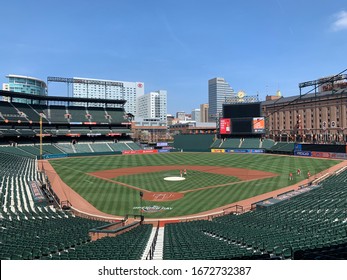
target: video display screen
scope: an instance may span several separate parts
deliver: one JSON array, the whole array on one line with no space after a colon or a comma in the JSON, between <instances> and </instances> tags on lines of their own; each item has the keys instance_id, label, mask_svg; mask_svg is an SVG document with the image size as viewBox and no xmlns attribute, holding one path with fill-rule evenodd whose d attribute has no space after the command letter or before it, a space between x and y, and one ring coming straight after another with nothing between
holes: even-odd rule
<instances>
[{"instance_id":1,"label":"video display screen","mask_svg":"<svg viewBox=\"0 0 347 280\"><path fill-rule=\"evenodd\" d=\"M265 133L265 121L264 117L255 117L257 118L253 118L253 126L252 126L253 128L252 132L255 133Z\"/></svg>"},{"instance_id":2,"label":"video display screen","mask_svg":"<svg viewBox=\"0 0 347 280\"><path fill-rule=\"evenodd\" d=\"M220 121L220 134L231 134L231 120L227 118L221 118Z\"/></svg>"},{"instance_id":3,"label":"video display screen","mask_svg":"<svg viewBox=\"0 0 347 280\"><path fill-rule=\"evenodd\" d=\"M252 119L250 118L246 119L236 119L232 120L232 134L251 134L252 132Z\"/></svg>"},{"instance_id":4,"label":"video display screen","mask_svg":"<svg viewBox=\"0 0 347 280\"><path fill-rule=\"evenodd\" d=\"M259 102L255 103L237 104L223 104L223 117L226 118L232 118L230 119L237 118L243 118L256 117L261 116L261 107Z\"/></svg>"}]
</instances>

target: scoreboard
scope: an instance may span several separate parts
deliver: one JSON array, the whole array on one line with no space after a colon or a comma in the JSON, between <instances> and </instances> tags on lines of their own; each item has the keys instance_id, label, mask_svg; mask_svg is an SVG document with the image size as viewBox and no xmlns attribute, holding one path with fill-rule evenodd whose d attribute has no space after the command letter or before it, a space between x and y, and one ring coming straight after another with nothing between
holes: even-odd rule
<instances>
[{"instance_id":1,"label":"scoreboard","mask_svg":"<svg viewBox=\"0 0 347 280\"><path fill-rule=\"evenodd\" d=\"M223 117L226 118L232 118L230 119L237 118L250 118L257 117L261 116L261 109L260 102L257 102L253 103L248 103L228 104L223 104Z\"/></svg>"},{"instance_id":2,"label":"scoreboard","mask_svg":"<svg viewBox=\"0 0 347 280\"><path fill-rule=\"evenodd\" d=\"M261 115L261 110L260 101L255 103L231 104L223 104L223 116L220 120L219 126L220 128L220 134L237 135L244 135L265 134L265 119Z\"/></svg>"}]
</instances>

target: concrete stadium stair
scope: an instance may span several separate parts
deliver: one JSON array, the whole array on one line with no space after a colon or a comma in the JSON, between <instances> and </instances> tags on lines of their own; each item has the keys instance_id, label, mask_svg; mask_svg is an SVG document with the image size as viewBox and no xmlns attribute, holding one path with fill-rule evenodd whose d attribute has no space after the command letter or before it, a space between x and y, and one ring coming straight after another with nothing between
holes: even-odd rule
<instances>
[{"instance_id":1,"label":"concrete stadium stair","mask_svg":"<svg viewBox=\"0 0 347 280\"><path fill-rule=\"evenodd\" d=\"M154 250L153 259L154 260L162 260L163 258L163 252L164 232L164 227L160 227L158 233L156 245ZM144 260L146 260L146 258L150 250L157 228L153 228L149 239L145 250L143 255L141 259Z\"/></svg>"}]
</instances>

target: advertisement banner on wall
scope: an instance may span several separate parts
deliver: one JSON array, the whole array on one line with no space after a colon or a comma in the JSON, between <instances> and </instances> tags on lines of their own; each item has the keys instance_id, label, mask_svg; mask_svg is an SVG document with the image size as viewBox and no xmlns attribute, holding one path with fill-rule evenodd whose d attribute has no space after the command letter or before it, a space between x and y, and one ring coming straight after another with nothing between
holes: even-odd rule
<instances>
[{"instance_id":1,"label":"advertisement banner on wall","mask_svg":"<svg viewBox=\"0 0 347 280\"><path fill-rule=\"evenodd\" d=\"M328 152L318 152L312 151L311 153L313 157L326 158L330 158L330 153Z\"/></svg>"},{"instance_id":2,"label":"advertisement banner on wall","mask_svg":"<svg viewBox=\"0 0 347 280\"><path fill-rule=\"evenodd\" d=\"M249 153L249 150L245 149L236 149L235 148L234 153Z\"/></svg>"},{"instance_id":3,"label":"advertisement banner on wall","mask_svg":"<svg viewBox=\"0 0 347 280\"><path fill-rule=\"evenodd\" d=\"M164 147L168 146L168 143L166 142L159 142L155 145L158 147Z\"/></svg>"},{"instance_id":4,"label":"advertisement banner on wall","mask_svg":"<svg viewBox=\"0 0 347 280\"><path fill-rule=\"evenodd\" d=\"M124 155L137 154L151 154L158 153L158 150L124 150L126 151L122 151L123 156Z\"/></svg>"},{"instance_id":5,"label":"advertisement banner on wall","mask_svg":"<svg viewBox=\"0 0 347 280\"><path fill-rule=\"evenodd\" d=\"M312 156L311 151L302 151L298 150L300 151L294 151L294 155L299 156L305 156L310 157Z\"/></svg>"},{"instance_id":6,"label":"advertisement banner on wall","mask_svg":"<svg viewBox=\"0 0 347 280\"><path fill-rule=\"evenodd\" d=\"M347 159L347 154L341 153L328 153L316 152L312 152L312 154L316 154L313 156L318 157L328 158L326 157L329 156L329 158L334 159Z\"/></svg>"},{"instance_id":7,"label":"advertisement banner on wall","mask_svg":"<svg viewBox=\"0 0 347 280\"><path fill-rule=\"evenodd\" d=\"M261 149L253 149L249 151L251 151L251 153L264 153L265 151Z\"/></svg>"},{"instance_id":8,"label":"advertisement banner on wall","mask_svg":"<svg viewBox=\"0 0 347 280\"><path fill-rule=\"evenodd\" d=\"M59 158L63 158L69 156L66 154L45 154L41 157L44 159L50 159Z\"/></svg>"},{"instance_id":9,"label":"advertisement banner on wall","mask_svg":"<svg viewBox=\"0 0 347 280\"><path fill-rule=\"evenodd\" d=\"M159 149L158 152L161 153L167 153L171 151L168 149Z\"/></svg>"},{"instance_id":10,"label":"advertisement banner on wall","mask_svg":"<svg viewBox=\"0 0 347 280\"><path fill-rule=\"evenodd\" d=\"M307 151L296 151L295 150L294 155L299 156L315 157L320 158L340 159L347 159L347 154L341 153L333 153L325 152Z\"/></svg>"},{"instance_id":11,"label":"advertisement banner on wall","mask_svg":"<svg viewBox=\"0 0 347 280\"><path fill-rule=\"evenodd\" d=\"M264 153L264 150L260 149L235 149L231 150L227 149L224 151L227 153Z\"/></svg>"},{"instance_id":12,"label":"advertisement banner on wall","mask_svg":"<svg viewBox=\"0 0 347 280\"><path fill-rule=\"evenodd\" d=\"M214 153L225 153L225 149L211 149L211 152Z\"/></svg>"}]
</instances>

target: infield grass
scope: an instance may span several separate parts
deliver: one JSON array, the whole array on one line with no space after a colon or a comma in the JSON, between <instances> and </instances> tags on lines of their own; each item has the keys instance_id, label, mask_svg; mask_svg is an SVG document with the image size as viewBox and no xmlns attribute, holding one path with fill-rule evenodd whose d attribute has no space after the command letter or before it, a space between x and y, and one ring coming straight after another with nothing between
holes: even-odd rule
<instances>
[{"instance_id":1,"label":"infield grass","mask_svg":"<svg viewBox=\"0 0 347 280\"><path fill-rule=\"evenodd\" d=\"M226 184L236 182L240 180L235 177L197 171L188 169L188 175L184 178L187 180L181 181L165 181L163 178L171 176L179 176L179 170L175 170L160 172L154 172L142 174L136 174L125 176L119 176L113 180L120 182L144 189L149 191L156 192L178 192L196 189L209 186L214 185L218 182L218 184Z\"/></svg>"}]
</instances>

